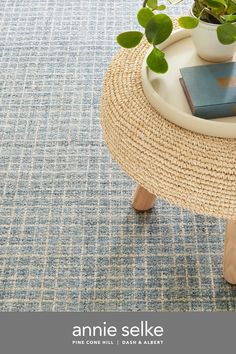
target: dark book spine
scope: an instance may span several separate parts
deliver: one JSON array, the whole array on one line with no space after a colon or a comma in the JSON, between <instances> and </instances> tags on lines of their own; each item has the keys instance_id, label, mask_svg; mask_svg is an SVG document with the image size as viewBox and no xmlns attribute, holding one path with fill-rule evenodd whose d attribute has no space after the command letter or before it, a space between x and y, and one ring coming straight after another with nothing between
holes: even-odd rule
<instances>
[{"instance_id":1,"label":"dark book spine","mask_svg":"<svg viewBox=\"0 0 236 354\"><path fill-rule=\"evenodd\" d=\"M195 108L192 102L190 95L188 91L185 83L183 78L180 78L179 80L180 82L184 92L190 108L192 112L193 115L195 115Z\"/></svg>"}]
</instances>

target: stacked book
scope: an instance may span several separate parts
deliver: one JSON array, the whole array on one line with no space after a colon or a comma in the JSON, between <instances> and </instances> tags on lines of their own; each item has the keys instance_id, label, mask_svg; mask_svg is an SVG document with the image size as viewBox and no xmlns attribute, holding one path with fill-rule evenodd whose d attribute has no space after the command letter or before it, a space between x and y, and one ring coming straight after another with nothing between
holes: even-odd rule
<instances>
[{"instance_id":1,"label":"stacked book","mask_svg":"<svg viewBox=\"0 0 236 354\"><path fill-rule=\"evenodd\" d=\"M230 62L228 63L214 64L190 67L180 69L182 77L180 81L189 105L194 116L196 116L208 119L220 117L232 116L236 115L236 62Z\"/></svg>"}]
</instances>

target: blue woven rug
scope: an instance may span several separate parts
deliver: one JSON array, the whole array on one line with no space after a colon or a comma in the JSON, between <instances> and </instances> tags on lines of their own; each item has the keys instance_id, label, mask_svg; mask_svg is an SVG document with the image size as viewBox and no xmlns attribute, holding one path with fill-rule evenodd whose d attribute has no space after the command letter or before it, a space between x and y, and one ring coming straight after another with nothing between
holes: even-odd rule
<instances>
[{"instance_id":1,"label":"blue woven rug","mask_svg":"<svg viewBox=\"0 0 236 354\"><path fill-rule=\"evenodd\" d=\"M99 103L103 76L112 56L119 50L114 38L119 32L137 27L135 14L141 2L130 0L2 0L0 6L0 130L1 134L0 149L0 223L1 311L234 311L236 307L236 288L229 285L222 279L222 267L224 224L222 220L195 215L159 200L152 211L144 214L136 213L130 204L134 184L111 159L103 141L99 120ZM187 11L187 3L183 2L169 11L173 15Z\"/></svg>"}]
</instances>

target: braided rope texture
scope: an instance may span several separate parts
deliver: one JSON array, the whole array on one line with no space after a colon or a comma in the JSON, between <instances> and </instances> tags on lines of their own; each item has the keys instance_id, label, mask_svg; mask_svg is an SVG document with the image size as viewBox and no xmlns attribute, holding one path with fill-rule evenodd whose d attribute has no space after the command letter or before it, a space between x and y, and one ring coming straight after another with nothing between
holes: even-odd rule
<instances>
[{"instance_id":1,"label":"braided rope texture","mask_svg":"<svg viewBox=\"0 0 236 354\"><path fill-rule=\"evenodd\" d=\"M236 139L223 139L197 134L181 128L163 118L150 104L144 94L141 81L141 66L149 44L143 40L140 45L134 49L129 50L123 49L117 54L108 69L104 82L101 106L101 121L105 140L113 157L130 176L150 192L170 202L198 213L230 219L236 219Z\"/></svg>"}]
</instances>

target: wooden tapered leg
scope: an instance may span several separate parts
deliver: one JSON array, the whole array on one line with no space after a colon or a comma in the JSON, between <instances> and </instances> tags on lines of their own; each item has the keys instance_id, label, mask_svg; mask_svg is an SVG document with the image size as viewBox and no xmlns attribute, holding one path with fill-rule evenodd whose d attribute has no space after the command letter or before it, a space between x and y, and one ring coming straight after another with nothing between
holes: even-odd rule
<instances>
[{"instance_id":1,"label":"wooden tapered leg","mask_svg":"<svg viewBox=\"0 0 236 354\"><path fill-rule=\"evenodd\" d=\"M153 194L149 192L144 188L139 185L138 185L135 192L132 205L134 209L135 209L139 211L146 211L152 208L154 205L156 198L157 197Z\"/></svg>"},{"instance_id":2,"label":"wooden tapered leg","mask_svg":"<svg viewBox=\"0 0 236 354\"><path fill-rule=\"evenodd\" d=\"M236 222L235 220L233 221L229 221L227 222L225 239L224 254L224 277L226 281L232 284L236 284Z\"/></svg>"}]
</instances>

